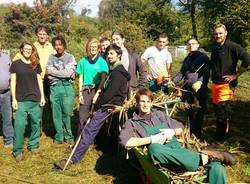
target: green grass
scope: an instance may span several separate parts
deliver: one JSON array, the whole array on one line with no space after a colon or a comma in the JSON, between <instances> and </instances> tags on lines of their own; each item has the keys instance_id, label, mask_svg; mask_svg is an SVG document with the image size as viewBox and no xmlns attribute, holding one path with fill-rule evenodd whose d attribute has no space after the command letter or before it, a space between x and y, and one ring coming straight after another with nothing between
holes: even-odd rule
<instances>
[{"instance_id":1,"label":"green grass","mask_svg":"<svg viewBox=\"0 0 250 184\"><path fill-rule=\"evenodd\" d=\"M91 146L81 163L73 166L64 172L53 169L53 163L60 159L65 158L70 154L65 154L64 150L67 146L66 144L55 146L52 139L54 133L53 130L53 124L51 120L49 112L44 112L43 134L41 138L41 145L38 153L33 154L24 147L24 154L25 158L23 162L18 163L14 160L11 154L11 150L3 149L2 136L0 138L0 183L12 184L31 183L38 183L51 184L58 183L65 184L69 183L104 184L112 183L121 184L138 184L140 180L138 174L134 169L130 167L117 150L117 145L114 140L106 140L105 149L98 149L94 146ZM234 133L233 137L231 138L223 144L214 144L214 141L212 137L215 130L215 118L211 104L208 109L208 113L205 118L204 131L208 138L209 143L223 149L230 149L237 148L241 152L237 152L238 164L231 168L227 166L227 171L230 183L235 183L239 182L244 183L250 183L250 136L249 132L250 124L250 112L249 114L250 104L249 98L250 92L249 84L250 72L243 74L240 78L238 87L235 93L235 98L232 104L233 127ZM75 111L75 116L73 116L72 122L75 132L75 125L78 119ZM181 65L177 61L174 65L174 71ZM180 117L184 120L186 118Z\"/></svg>"}]
</instances>

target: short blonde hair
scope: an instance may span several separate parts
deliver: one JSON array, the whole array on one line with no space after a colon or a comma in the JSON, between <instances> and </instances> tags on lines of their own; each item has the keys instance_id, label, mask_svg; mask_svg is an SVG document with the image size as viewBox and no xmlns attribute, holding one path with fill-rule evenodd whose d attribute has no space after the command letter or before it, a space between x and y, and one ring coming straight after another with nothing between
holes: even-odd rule
<instances>
[{"instance_id":1,"label":"short blonde hair","mask_svg":"<svg viewBox=\"0 0 250 184\"><path fill-rule=\"evenodd\" d=\"M221 23L219 23L214 26L214 30L218 28L222 28L227 31L227 29L225 25Z\"/></svg>"},{"instance_id":2,"label":"short blonde hair","mask_svg":"<svg viewBox=\"0 0 250 184\"><path fill-rule=\"evenodd\" d=\"M99 45L100 47L99 40L95 38L91 38L87 41L86 46L86 52L89 57L90 53L90 47L92 43L97 43L98 47L98 51L99 49Z\"/></svg>"}]
</instances>

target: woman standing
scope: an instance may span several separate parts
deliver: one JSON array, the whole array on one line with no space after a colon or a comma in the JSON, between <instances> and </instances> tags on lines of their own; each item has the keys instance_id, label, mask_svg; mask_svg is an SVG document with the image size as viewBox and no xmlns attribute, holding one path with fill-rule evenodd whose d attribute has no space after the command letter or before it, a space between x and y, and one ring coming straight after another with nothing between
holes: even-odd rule
<instances>
[{"instance_id":1,"label":"woman standing","mask_svg":"<svg viewBox=\"0 0 250 184\"><path fill-rule=\"evenodd\" d=\"M76 72L80 75L79 80L79 99L80 103L79 116L79 122L78 126L77 135L80 135L82 129L87 120L90 115L90 109L92 102L94 105L103 87L105 80L107 74L109 69L107 63L99 53L99 40L93 38L88 40L86 46L86 50L87 56L82 58L79 63L77 67Z\"/></svg>"},{"instance_id":2,"label":"woman standing","mask_svg":"<svg viewBox=\"0 0 250 184\"><path fill-rule=\"evenodd\" d=\"M28 122L27 121L28 116L30 117L31 129L31 134L29 139L28 148L31 151L33 151L39 147L40 132L41 110L40 106L44 106L45 103L41 75L40 75L42 71L39 62L39 58L37 52L35 48L32 44L24 42L20 47L20 53L22 54L23 58L13 62L10 68L11 76L12 107L16 112L15 116L14 131L14 139L13 154L17 162L23 160L23 149L25 128Z\"/></svg>"}]
</instances>

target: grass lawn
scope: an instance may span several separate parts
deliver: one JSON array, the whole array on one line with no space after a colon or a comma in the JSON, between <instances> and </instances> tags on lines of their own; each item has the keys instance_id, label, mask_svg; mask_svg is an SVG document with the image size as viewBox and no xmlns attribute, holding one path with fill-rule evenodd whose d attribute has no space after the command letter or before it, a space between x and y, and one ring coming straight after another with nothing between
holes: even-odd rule
<instances>
[{"instance_id":1,"label":"grass lawn","mask_svg":"<svg viewBox=\"0 0 250 184\"><path fill-rule=\"evenodd\" d=\"M95 146L91 146L81 163L71 167L71 169L64 172L53 169L53 164L57 159L65 158L70 154L65 154L64 151L68 144L57 146L53 144L53 125L49 113L45 111L43 127L43 134L41 138L41 145L38 153L30 153L25 146L24 153L25 159L21 162L17 163L13 158L11 154L11 150L3 148L2 133L0 139L0 183L14 184L23 183L35 183L54 184L58 183L65 184L69 183L104 184L108 183L127 184L140 183L139 174L132 168L131 168L119 153L115 141L106 142L105 149L95 149ZM206 115L204 127L204 132L208 138L207 141L217 147L224 149L228 149L232 150L237 149L237 155L238 161L237 165L231 168L227 167L227 170L230 183L250 183L250 136L249 132L250 128L250 115L249 111L250 107L250 102L249 98L250 94L250 72L244 74L240 77L239 84L235 94L235 98L232 105L233 127L233 136L223 144L219 144L214 141L212 137L215 129L215 120L212 107L210 104L208 108L208 114ZM72 121L73 125L77 123L77 117L75 115ZM177 68L179 64L174 67Z\"/></svg>"}]
</instances>

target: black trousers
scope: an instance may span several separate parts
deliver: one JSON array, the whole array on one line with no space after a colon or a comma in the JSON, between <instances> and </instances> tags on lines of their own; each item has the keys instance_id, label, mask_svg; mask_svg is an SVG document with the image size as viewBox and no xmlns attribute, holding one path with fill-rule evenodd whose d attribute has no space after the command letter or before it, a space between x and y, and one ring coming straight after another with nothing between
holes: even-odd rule
<instances>
[{"instance_id":1,"label":"black trousers","mask_svg":"<svg viewBox=\"0 0 250 184\"><path fill-rule=\"evenodd\" d=\"M204 119L204 115L206 111L207 101L207 96L208 90L206 86L202 86L197 92L192 91L191 87L187 90L194 92L192 93L185 93L183 97L183 100L187 101L188 105L189 103L189 108L188 113L190 124L190 133L192 133L199 137L201 134L201 132L203 124Z\"/></svg>"},{"instance_id":2,"label":"black trousers","mask_svg":"<svg viewBox=\"0 0 250 184\"><path fill-rule=\"evenodd\" d=\"M229 135L231 131L231 109L230 107L231 101L225 101L221 102L216 105L214 103L214 108L216 116L216 131L215 138L218 140L222 140L228 138Z\"/></svg>"}]
</instances>

